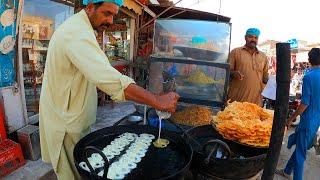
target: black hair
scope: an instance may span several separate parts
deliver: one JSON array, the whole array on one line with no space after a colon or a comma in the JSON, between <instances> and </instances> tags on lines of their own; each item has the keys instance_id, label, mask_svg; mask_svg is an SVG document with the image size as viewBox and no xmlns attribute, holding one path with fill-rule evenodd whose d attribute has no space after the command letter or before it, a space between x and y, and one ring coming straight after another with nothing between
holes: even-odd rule
<instances>
[{"instance_id":1,"label":"black hair","mask_svg":"<svg viewBox=\"0 0 320 180\"><path fill-rule=\"evenodd\" d=\"M99 3L94 3L94 5L96 9L100 7L104 2L97 2Z\"/></svg>"},{"instance_id":2,"label":"black hair","mask_svg":"<svg viewBox=\"0 0 320 180\"><path fill-rule=\"evenodd\" d=\"M308 55L309 57L309 61L311 65L320 65L320 49L318 48L313 48L309 51Z\"/></svg>"}]
</instances>

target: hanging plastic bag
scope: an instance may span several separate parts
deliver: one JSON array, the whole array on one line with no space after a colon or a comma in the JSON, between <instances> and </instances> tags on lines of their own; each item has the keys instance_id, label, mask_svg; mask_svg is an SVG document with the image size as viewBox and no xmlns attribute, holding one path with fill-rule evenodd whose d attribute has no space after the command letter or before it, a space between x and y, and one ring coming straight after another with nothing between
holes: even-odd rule
<instances>
[{"instance_id":1,"label":"hanging plastic bag","mask_svg":"<svg viewBox=\"0 0 320 180\"><path fill-rule=\"evenodd\" d=\"M314 146L316 155L320 155L320 126L317 133L317 134L314 140Z\"/></svg>"}]
</instances>

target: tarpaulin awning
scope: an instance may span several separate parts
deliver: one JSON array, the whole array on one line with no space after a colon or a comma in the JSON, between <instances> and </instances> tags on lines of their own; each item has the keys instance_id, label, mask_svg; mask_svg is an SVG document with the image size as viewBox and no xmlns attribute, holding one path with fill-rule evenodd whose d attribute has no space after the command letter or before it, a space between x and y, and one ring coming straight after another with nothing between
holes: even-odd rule
<instances>
[{"instance_id":1,"label":"tarpaulin awning","mask_svg":"<svg viewBox=\"0 0 320 180\"><path fill-rule=\"evenodd\" d=\"M122 5L128 8L128 9L133 10L136 14L141 15L143 10L141 5L137 2L134 0L124 0L124 5Z\"/></svg>"}]
</instances>

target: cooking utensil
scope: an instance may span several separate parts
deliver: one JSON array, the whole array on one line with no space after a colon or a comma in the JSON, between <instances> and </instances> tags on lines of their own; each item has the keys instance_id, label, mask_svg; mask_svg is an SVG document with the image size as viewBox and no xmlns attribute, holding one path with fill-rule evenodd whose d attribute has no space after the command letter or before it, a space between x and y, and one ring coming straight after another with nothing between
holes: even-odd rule
<instances>
[{"instance_id":1,"label":"cooking utensil","mask_svg":"<svg viewBox=\"0 0 320 180\"><path fill-rule=\"evenodd\" d=\"M150 146L145 156L135 169L126 176L125 179L149 179L179 179L183 178L190 165L192 157L192 150L190 145L178 134L163 130L162 132L162 136L170 141L170 144L165 148L161 149ZM94 179L99 179L96 172L92 172L90 173L80 167L78 163L85 161L86 158L83 154L88 146L94 147L100 151L120 134L127 132L139 134L146 133L155 135L158 133L158 129L150 126L140 125L130 125L126 126L116 126L104 128L89 134L80 140L76 145L74 151L75 165L80 175L85 178ZM88 152L87 157L94 153L91 147L91 152ZM108 174L105 169L103 174ZM108 163L111 164L113 159Z\"/></svg>"},{"instance_id":2,"label":"cooking utensil","mask_svg":"<svg viewBox=\"0 0 320 180\"><path fill-rule=\"evenodd\" d=\"M141 122L143 119L143 117L136 115L129 115L128 117L128 121L136 123Z\"/></svg>"},{"instance_id":3,"label":"cooking utensil","mask_svg":"<svg viewBox=\"0 0 320 180\"><path fill-rule=\"evenodd\" d=\"M171 117L171 113L163 111L156 110L156 112L159 118L162 119L169 119Z\"/></svg>"},{"instance_id":4,"label":"cooking utensil","mask_svg":"<svg viewBox=\"0 0 320 180\"><path fill-rule=\"evenodd\" d=\"M223 55L223 53L210 50L203 49L190 47L182 46L173 46L173 49L176 49L182 52L185 57L191 57L191 58L199 60L214 61L218 60L219 56Z\"/></svg>"},{"instance_id":5,"label":"cooking utensil","mask_svg":"<svg viewBox=\"0 0 320 180\"><path fill-rule=\"evenodd\" d=\"M263 169L266 157L267 149L263 148L250 147L225 139L210 125L204 125L206 126L201 126L190 129L186 133L202 145L202 147L194 143L194 141L189 141L192 147L194 152L193 157L191 168L192 171L204 173L216 177L226 179L234 179L234 180L250 178L254 176ZM220 149L226 149L220 152L221 153L220 157L217 157L219 148L216 147L220 145ZM230 150L230 156L228 153L228 146ZM212 142L211 145L210 142L214 139L218 139ZM212 151L211 155L207 153ZM218 150L211 151L216 148ZM220 143L221 140L224 143ZM226 153L225 155L222 153Z\"/></svg>"}]
</instances>

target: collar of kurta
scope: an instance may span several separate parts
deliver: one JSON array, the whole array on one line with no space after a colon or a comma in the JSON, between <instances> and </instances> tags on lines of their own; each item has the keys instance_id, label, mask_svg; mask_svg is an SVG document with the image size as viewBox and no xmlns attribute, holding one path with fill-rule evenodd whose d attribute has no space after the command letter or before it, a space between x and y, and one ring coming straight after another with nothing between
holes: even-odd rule
<instances>
[{"instance_id":1,"label":"collar of kurta","mask_svg":"<svg viewBox=\"0 0 320 180\"><path fill-rule=\"evenodd\" d=\"M250 52L250 49L246 46L245 45L241 48L245 50L246 50ZM253 52L259 54L261 52L256 48L255 47L255 52Z\"/></svg>"},{"instance_id":2,"label":"collar of kurta","mask_svg":"<svg viewBox=\"0 0 320 180\"><path fill-rule=\"evenodd\" d=\"M79 12L80 17L84 20L86 24L88 29L90 29L94 34L95 32L92 26L88 16L84 9Z\"/></svg>"}]
</instances>

